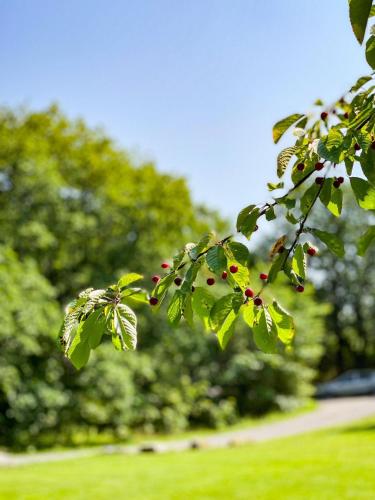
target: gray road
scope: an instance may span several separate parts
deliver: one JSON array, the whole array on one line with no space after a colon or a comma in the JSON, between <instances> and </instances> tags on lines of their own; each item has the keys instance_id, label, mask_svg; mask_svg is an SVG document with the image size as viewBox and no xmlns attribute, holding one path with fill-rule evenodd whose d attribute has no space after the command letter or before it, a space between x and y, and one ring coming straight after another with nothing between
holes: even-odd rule
<instances>
[{"instance_id":1,"label":"gray road","mask_svg":"<svg viewBox=\"0 0 375 500\"><path fill-rule=\"evenodd\" d=\"M119 445L88 449L75 450L63 452L53 452L18 455L0 454L0 466L15 466L35 463L57 461L104 454L120 453L133 454L143 452L166 452L181 451L194 448L220 448L240 444L260 442L305 433L311 431L347 424L366 417L375 416L375 397L363 397L322 400L314 411L282 421L261 425L247 429L243 429L234 431L220 432L201 438L159 442L151 442L139 445L123 446Z\"/></svg>"}]
</instances>

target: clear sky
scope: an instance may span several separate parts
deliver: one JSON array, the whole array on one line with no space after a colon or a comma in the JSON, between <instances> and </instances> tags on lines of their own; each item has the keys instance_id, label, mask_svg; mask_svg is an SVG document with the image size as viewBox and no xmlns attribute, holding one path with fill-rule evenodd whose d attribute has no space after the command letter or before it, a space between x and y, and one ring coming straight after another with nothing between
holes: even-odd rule
<instances>
[{"instance_id":1,"label":"clear sky","mask_svg":"<svg viewBox=\"0 0 375 500\"><path fill-rule=\"evenodd\" d=\"M160 169L187 177L195 200L220 209L224 215L233 215L250 201L261 202L270 198L264 184L274 178L275 158L280 147L272 144L271 129L274 122L290 113L307 111L317 97L330 101L340 96L357 77L369 72L363 53L354 38L349 24L346 0L9 0L0 0L0 104L25 105L37 110L55 101L71 117L84 117L91 126L101 125L122 146L132 151L137 159L153 159Z\"/></svg>"}]
</instances>

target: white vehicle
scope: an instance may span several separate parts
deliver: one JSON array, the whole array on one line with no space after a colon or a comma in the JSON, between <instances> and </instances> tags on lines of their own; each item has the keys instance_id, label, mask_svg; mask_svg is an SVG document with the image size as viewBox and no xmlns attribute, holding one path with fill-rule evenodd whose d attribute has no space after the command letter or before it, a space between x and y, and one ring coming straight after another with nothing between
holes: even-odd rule
<instances>
[{"instance_id":1,"label":"white vehicle","mask_svg":"<svg viewBox=\"0 0 375 500\"><path fill-rule=\"evenodd\" d=\"M315 396L319 397L329 397L350 396L370 394L375 394L375 370L367 369L362 369L358 370L351 370L344 373L329 382L318 384Z\"/></svg>"}]
</instances>

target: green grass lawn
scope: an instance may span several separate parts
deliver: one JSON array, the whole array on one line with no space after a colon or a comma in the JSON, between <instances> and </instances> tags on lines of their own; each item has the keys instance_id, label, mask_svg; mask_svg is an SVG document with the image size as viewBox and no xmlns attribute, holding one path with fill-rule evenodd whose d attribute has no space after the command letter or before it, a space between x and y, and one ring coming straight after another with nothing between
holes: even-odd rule
<instances>
[{"instance_id":1,"label":"green grass lawn","mask_svg":"<svg viewBox=\"0 0 375 500\"><path fill-rule=\"evenodd\" d=\"M0 470L0 498L13 499L127 499L161 499L273 499L282 500L299 499L336 500L349 499L358 500L375 498L375 418L350 427L313 433L301 436L222 450L205 450L161 455L147 454L135 456L108 456Z\"/></svg>"}]
</instances>

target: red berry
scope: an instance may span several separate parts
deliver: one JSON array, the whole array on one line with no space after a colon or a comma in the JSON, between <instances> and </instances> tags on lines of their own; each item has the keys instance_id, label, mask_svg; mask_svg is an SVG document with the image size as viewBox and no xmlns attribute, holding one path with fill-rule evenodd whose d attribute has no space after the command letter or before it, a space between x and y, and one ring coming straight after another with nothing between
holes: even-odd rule
<instances>
[{"instance_id":1,"label":"red berry","mask_svg":"<svg viewBox=\"0 0 375 500\"><path fill-rule=\"evenodd\" d=\"M333 183L333 185L335 188L339 188L341 184L339 180L335 180Z\"/></svg>"},{"instance_id":2,"label":"red berry","mask_svg":"<svg viewBox=\"0 0 375 500\"><path fill-rule=\"evenodd\" d=\"M231 265L230 268L229 267L231 273L234 274L238 272L238 266L234 265Z\"/></svg>"},{"instance_id":3,"label":"red berry","mask_svg":"<svg viewBox=\"0 0 375 500\"><path fill-rule=\"evenodd\" d=\"M223 280L226 280L228 275L229 274L225 271L223 271L221 277Z\"/></svg>"},{"instance_id":4,"label":"red berry","mask_svg":"<svg viewBox=\"0 0 375 500\"><path fill-rule=\"evenodd\" d=\"M210 286L214 285L215 281L215 279L213 278L208 278L207 280L207 284Z\"/></svg>"},{"instance_id":5,"label":"red berry","mask_svg":"<svg viewBox=\"0 0 375 500\"><path fill-rule=\"evenodd\" d=\"M195 286L192 286L191 288L192 294L195 290Z\"/></svg>"},{"instance_id":6,"label":"red berry","mask_svg":"<svg viewBox=\"0 0 375 500\"><path fill-rule=\"evenodd\" d=\"M296 285L296 291L301 293L304 292L304 287L302 285L298 285L297 287Z\"/></svg>"},{"instance_id":7,"label":"red berry","mask_svg":"<svg viewBox=\"0 0 375 500\"><path fill-rule=\"evenodd\" d=\"M349 113L347 112L344 113L344 118L347 119L349 118Z\"/></svg>"},{"instance_id":8,"label":"red berry","mask_svg":"<svg viewBox=\"0 0 375 500\"><path fill-rule=\"evenodd\" d=\"M257 306L261 306L263 302L261 298L260 297L256 297L254 300L254 304Z\"/></svg>"},{"instance_id":9,"label":"red berry","mask_svg":"<svg viewBox=\"0 0 375 500\"><path fill-rule=\"evenodd\" d=\"M357 143L355 143L354 146L354 150L357 151L361 150L361 146Z\"/></svg>"},{"instance_id":10,"label":"red berry","mask_svg":"<svg viewBox=\"0 0 375 500\"><path fill-rule=\"evenodd\" d=\"M315 179L315 183L319 185L322 185L324 182L324 178L322 177L318 177Z\"/></svg>"},{"instance_id":11,"label":"red berry","mask_svg":"<svg viewBox=\"0 0 375 500\"><path fill-rule=\"evenodd\" d=\"M341 184L345 183L344 182L344 177L340 176L342 177L338 177L337 181Z\"/></svg>"},{"instance_id":12,"label":"red berry","mask_svg":"<svg viewBox=\"0 0 375 500\"><path fill-rule=\"evenodd\" d=\"M320 114L322 120L324 120L328 117L328 113L326 112L322 112L321 115Z\"/></svg>"},{"instance_id":13,"label":"red berry","mask_svg":"<svg viewBox=\"0 0 375 500\"><path fill-rule=\"evenodd\" d=\"M166 269L168 269L170 267L168 263L165 262L161 264L161 268Z\"/></svg>"},{"instance_id":14,"label":"red berry","mask_svg":"<svg viewBox=\"0 0 375 500\"><path fill-rule=\"evenodd\" d=\"M322 170L324 166L325 165L321 162L317 162L315 165L315 170L318 171Z\"/></svg>"},{"instance_id":15,"label":"red berry","mask_svg":"<svg viewBox=\"0 0 375 500\"><path fill-rule=\"evenodd\" d=\"M260 273L259 278L262 280L266 280L268 279L268 275L264 273Z\"/></svg>"},{"instance_id":16,"label":"red berry","mask_svg":"<svg viewBox=\"0 0 375 500\"><path fill-rule=\"evenodd\" d=\"M161 276L155 275L151 277L152 281L152 282L157 283L159 282L161 278L159 277Z\"/></svg>"},{"instance_id":17,"label":"red berry","mask_svg":"<svg viewBox=\"0 0 375 500\"><path fill-rule=\"evenodd\" d=\"M178 277L177 276L174 280L174 283L178 286L180 286L182 282L182 278Z\"/></svg>"},{"instance_id":18,"label":"red berry","mask_svg":"<svg viewBox=\"0 0 375 500\"><path fill-rule=\"evenodd\" d=\"M315 255L317 251L316 250L314 247L309 247L307 250L308 255L313 256Z\"/></svg>"},{"instance_id":19,"label":"red berry","mask_svg":"<svg viewBox=\"0 0 375 500\"><path fill-rule=\"evenodd\" d=\"M375 141L371 143L371 149L375 149Z\"/></svg>"},{"instance_id":20,"label":"red berry","mask_svg":"<svg viewBox=\"0 0 375 500\"><path fill-rule=\"evenodd\" d=\"M251 288L247 288L244 293L245 293L245 296L250 298L254 297L254 292Z\"/></svg>"},{"instance_id":21,"label":"red berry","mask_svg":"<svg viewBox=\"0 0 375 500\"><path fill-rule=\"evenodd\" d=\"M305 167L304 163L298 163L297 168L297 170L302 171L303 171Z\"/></svg>"},{"instance_id":22,"label":"red berry","mask_svg":"<svg viewBox=\"0 0 375 500\"><path fill-rule=\"evenodd\" d=\"M154 306L158 304L158 299L155 297L151 297L149 300L150 305Z\"/></svg>"}]
</instances>

